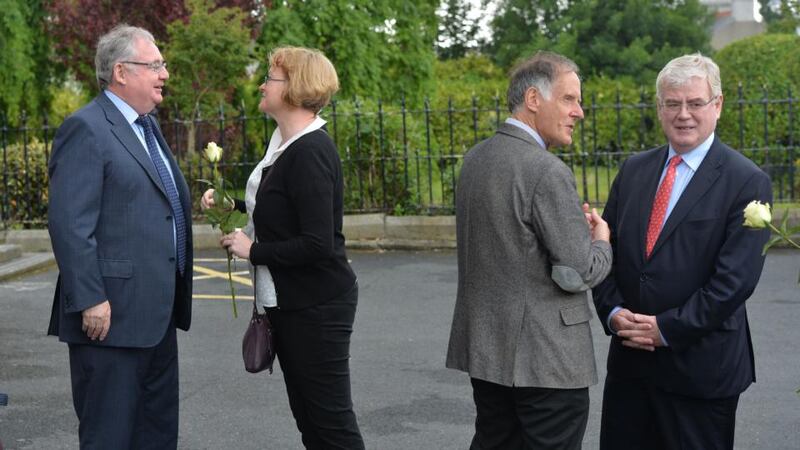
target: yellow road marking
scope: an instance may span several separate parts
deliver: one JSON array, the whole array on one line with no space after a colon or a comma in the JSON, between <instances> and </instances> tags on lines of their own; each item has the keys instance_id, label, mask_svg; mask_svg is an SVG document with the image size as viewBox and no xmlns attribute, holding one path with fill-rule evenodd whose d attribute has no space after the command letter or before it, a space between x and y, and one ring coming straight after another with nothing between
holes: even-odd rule
<instances>
[{"instance_id":1,"label":"yellow road marking","mask_svg":"<svg viewBox=\"0 0 800 450\"><path fill-rule=\"evenodd\" d=\"M197 275L199 276L194 276L193 279L194 281L215 278L218 276L214 275ZM240 271L238 272L234 272L231 274L236 275L244 275L249 274L249 271ZM226 278L227 280L227 275Z\"/></svg>"},{"instance_id":2,"label":"yellow road marking","mask_svg":"<svg viewBox=\"0 0 800 450\"><path fill-rule=\"evenodd\" d=\"M194 271L199 272L203 274L208 275L215 278L228 279L228 274L224 272L218 271L208 268L194 264ZM232 280L236 282L247 286L252 287L252 282L249 278L245 278L237 275L233 275Z\"/></svg>"},{"instance_id":3,"label":"yellow road marking","mask_svg":"<svg viewBox=\"0 0 800 450\"><path fill-rule=\"evenodd\" d=\"M230 295L213 295L199 294L195 294L191 297L194 299L209 300L229 300L231 299ZM236 300L254 300L254 296L237 295Z\"/></svg>"}]
</instances>

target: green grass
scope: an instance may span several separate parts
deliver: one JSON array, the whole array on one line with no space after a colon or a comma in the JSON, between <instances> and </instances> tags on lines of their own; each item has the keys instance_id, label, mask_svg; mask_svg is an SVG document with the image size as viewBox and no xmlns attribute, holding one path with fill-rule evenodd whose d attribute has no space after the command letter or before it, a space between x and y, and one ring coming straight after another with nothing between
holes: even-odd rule
<instances>
[{"instance_id":1,"label":"green grass","mask_svg":"<svg viewBox=\"0 0 800 450\"><path fill-rule=\"evenodd\" d=\"M606 167L587 167L585 174L586 180L584 186L584 168L576 166L573 170L575 176L577 189L579 196L582 200L588 201L591 205L600 207L604 206L607 200L611 185L619 170L615 167L610 168Z\"/></svg>"}]
</instances>

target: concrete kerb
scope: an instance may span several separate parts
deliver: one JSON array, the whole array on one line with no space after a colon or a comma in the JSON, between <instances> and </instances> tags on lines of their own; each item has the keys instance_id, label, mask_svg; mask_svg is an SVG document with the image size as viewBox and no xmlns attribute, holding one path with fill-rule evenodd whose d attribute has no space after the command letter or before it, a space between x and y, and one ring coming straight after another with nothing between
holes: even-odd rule
<instances>
[{"instance_id":1,"label":"concrete kerb","mask_svg":"<svg viewBox=\"0 0 800 450\"><path fill-rule=\"evenodd\" d=\"M356 249L394 249L403 250L444 249L456 247L455 224L455 218L451 216L390 216L380 213L376 214L348 215L344 219L343 232L346 238L348 247Z\"/></svg>"},{"instance_id":2,"label":"concrete kerb","mask_svg":"<svg viewBox=\"0 0 800 450\"><path fill-rule=\"evenodd\" d=\"M20 246L23 252L50 252L52 249L49 234L46 229L38 229L34 230L7 230L5 238L5 243Z\"/></svg>"},{"instance_id":3,"label":"concrete kerb","mask_svg":"<svg viewBox=\"0 0 800 450\"><path fill-rule=\"evenodd\" d=\"M394 217L381 213L371 214L348 215L344 217L343 230L349 248L362 249L410 249L455 248L455 218L450 216L416 216ZM0 243L20 245L23 252L52 252L48 230L0 230ZM209 249L218 248L221 232L205 224L192 226L194 249Z\"/></svg>"}]
</instances>

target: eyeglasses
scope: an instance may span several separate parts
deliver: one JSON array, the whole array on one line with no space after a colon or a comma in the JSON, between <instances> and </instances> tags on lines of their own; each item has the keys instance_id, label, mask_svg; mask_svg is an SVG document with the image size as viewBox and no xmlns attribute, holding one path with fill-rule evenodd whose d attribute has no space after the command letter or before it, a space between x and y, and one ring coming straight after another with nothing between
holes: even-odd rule
<instances>
[{"instance_id":1,"label":"eyeglasses","mask_svg":"<svg viewBox=\"0 0 800 450\"><path fill-rule=\"evenodd\" d=\"M159 73L163 69L167 68L167 61L159 61L147 63L148 62L126 61L121 61L121 63L137 65L144 66L156 73Z\"/></svg>"},{"instance_id":2,"label":"eyeglasses","mask_svg":"<svg viewBox=\"0 0 800 450\"><path fill-rule=\"evenodd\" d=\"M680 101L668 100L660 103L660 106L667 111L672 113L676 113L682 110L683 106L686 105L686 109L690 112L696 112L702 109L716 100L718 96L714 96L707 101L697 100L693 100L688 102Z\"/></svg>"},{"instance_id":3,"label":"eyeglasses","mask_svg":"<svg viewBox=\"0 0 800 450\"><path fill-rule=\"evenodd\" d=\"M268 75L266 76L265 76L263 84L266 84L270 81L280 82L284 82L288 81L286 79L282 79L274 78Z\"/></svg>"}]
</instances>

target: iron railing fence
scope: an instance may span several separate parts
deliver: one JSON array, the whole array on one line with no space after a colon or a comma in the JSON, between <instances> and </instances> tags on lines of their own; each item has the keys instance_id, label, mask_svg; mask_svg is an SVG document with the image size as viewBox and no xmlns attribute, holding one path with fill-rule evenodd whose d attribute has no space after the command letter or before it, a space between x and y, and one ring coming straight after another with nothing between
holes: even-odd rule
<instances>
[{"instance_id":1,"label":"iron railing fence","mask_svg":"<svg viewBox=\"0 0 800 450\"><path fill-rule=\"evenodd\" d=\"M358 99L336 101L322 112L329 132L339 148L346 182L345 207L347 212L386 212L394 214L451 214L454 209L454 195L462 158L469 148L491 135L508 114L498 98L473 97L461 103L451 99L440 102L425 101L418 105ZM575 173L578 192L585 201L600 206L604 203L619 164L630 155L661 144L664 140L652 94L642 91L636 99L622 98L619 92L610 100L591 93L584 98L585 117L573 135L573 145L554 151ZM740 86L734 98L726 100L717 131L722 140L739 150L771 175L776 202L798 202L800 157L795 140L797 99L789 89L784 98L771 98L766 89L746 97ZM209 177L211 165L201 157L203 147L210 141L216 141L225 151L220 167L224 177L242 188L254 165L262 156L276 123L262 114L221 106L215 116L187 119L176 110L159 111L162 130L197 199L205 187L193 180ZM3 184L0 209L1 226L40 227L46 222L47 196L47 163L57 125L49 123L46 115L32 117L24 114L12 123L0 115L0 174Z\"/></svg>"}]
</instances>

